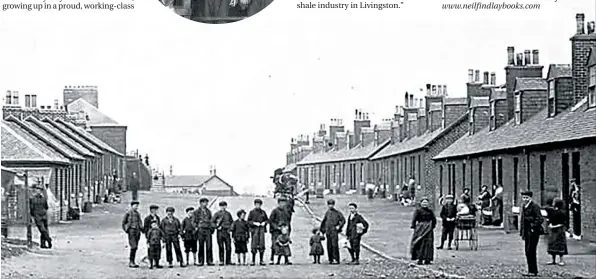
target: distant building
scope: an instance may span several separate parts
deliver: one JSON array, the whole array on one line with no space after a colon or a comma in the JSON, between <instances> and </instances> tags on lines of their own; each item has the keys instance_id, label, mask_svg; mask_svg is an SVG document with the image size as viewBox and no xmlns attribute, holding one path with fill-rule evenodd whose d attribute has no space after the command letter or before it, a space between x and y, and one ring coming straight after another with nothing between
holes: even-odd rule
<instances>
[{"instance_id":1,"label":"distant building","mask_svg":"<svg viewBox=\"0 0 596 279\"><path fill-rule=\"evenodd\" d=\"M211 169L210 175L172 175L172 174L165 176L163 175L153 182L153 191L160 191L172 193L192 193L213 196L236 196L238 195L234 190L233 186L232 186L217 175L215 169Z\"/></svg>"}]
</instances>

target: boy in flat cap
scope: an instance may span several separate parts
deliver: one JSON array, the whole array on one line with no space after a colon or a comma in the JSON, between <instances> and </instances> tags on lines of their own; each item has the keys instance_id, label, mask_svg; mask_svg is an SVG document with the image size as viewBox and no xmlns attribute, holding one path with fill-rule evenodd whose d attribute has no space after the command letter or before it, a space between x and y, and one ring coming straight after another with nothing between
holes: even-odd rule
<instances>
[{"instance_id":1,"label":"boy in flat cap","mask_svg":"<svg viewBox=\"0 0 596 279\"><path fill-rule=\"evenodd\" d=\"M369 226L368 222L364 218L364 217L357 212L357 203L351 203L348 205L350 212L348 219L346 229L346 234L348 241L349 239L350 247L349 251L352 259L352 262L348 264L360 265L359 264L360 247L361 237L367 233Z\"/></svg>"},{"instance_id":2,"label":"boy in flat cap","mask_svg":"<svg viewBox=\"0 0 596 279\"><path fill-rule=\"evenodd\" d=\"M523 201L523 208L521 211L521 218L520 235L525 243L525 252L528 268L528 273L522 275L527 276L537 276L538 272L536 253L537 246L539 241L540 235L544 233L542 225L543 219L540 206L532 201L533 192L529 191L524 191L521 193Z\"/></svg>"},{"instance_id":3,"label":"boy in flat cap","mask_svg":"<svg viewBox=\"0 0 596 279\"><path fill-rule=\"evenodd\" d=\"M186 265L190 264L189 257L189 253L192 253L193 257L193 261L194 265L198 265L196 254L197 252L197 238L196 229L194 223L192 219L192 215L195 207L190 207L186 209L187 216L183 219L182 224L182 230L181 234L183 239L186 257Z\"/></svg>"},{"instance_id":4,"label":"boy in flat cap","mask_svg":"<svg viewBox=\"0 0 596 279\"><path fill-rule=\"evenodd\" d=\"M246 212L242 209L237 212L238 218L232 223L231 230L233 241L234 239L235 253L237 254L238 264L246 265L246 254L248 251L247 247L247 243L249 239L249 223L245 220L246 216ZM242 261L240 260L242 255Z\"/></svg>"},{"instance_id":5,"label":"boy in flat cap","mask_svg":"<svg viewBox=\"0 0 596 279\"><path fill-rule=\"evenodd\" d=\"M150 214L146 217L144 219L144 226L143 233L146 234L149 230L151 228L151 224L153 220L157 221L158 227L160 224L160 218L157 214L157 212L159 208L159 206L155 205L150 205L149 210L150 210Z\"/></svg>"},{"instance_id":6,"label":"boy in flat cap","mask_svg":"<svg viewBox=\"0 0 596 279\"><path fill-rule=\"evenodd\" d=\"M276 252L279 248L277 244L277 239L280 234L281 236L281 224L288 226L288 234L290 229L291 216L291 212L287 208L288 202L286 198L280 197L278 200L278 207L272 210L269 220L271 237L271 241L272 245L271 250L270 264L273 265Z\"/></svg>"},{"instance_id":7,"label":"boy in flat cap","mask_svg":"<svg viewBox=\"0 0 596 279\"><path fill-rule=\"evenodd\" d=\"M146 236L148 247L148 257L150 264L150 270L154 267L159 268L163 268L163 266L159 265L159 261L161 257L161 242L165 237L164 232L160 229L156 220L151 221L149 230L146 232Z\"/></svg>"},{"instance_id":8,"label":"boy in flat cap","mask_svg":"<svg viewBox=\"0 0 596 279\"><path fill-rule=\"evenodd\" d=\"M250 229L251 247L252 261L251 265L253 266L256 264L255 259L257 251L259 252L260 265L265 265L264 261L265 241L265 234L267 231L266 227L269 220L267 215L265 211L261 208L263 202L259 199L254 199L254 204L255 208L250 211L247 219Z\"/></svg>"},{"instance_id":9,"label":"boy in flat cap","mask_svg":"<svg viewBox=\"0 0 596 279\"><path fill-rule=\"evenodd\" d=\"M441 244L436 249L443 249L444 243L448 237L448 250L451 250L451 244L453 240L454 231L456 224L455 220L457 213L457 208L454 202L454 195L446 195L445 198L445 204L443 204L440 214L440 216L442 219L442 227Z\"/></svg>"},{"instance_id":10,"label":"boy in flat cap","mask_svg":"<svg viewBox=\"0 0 596 279\"><path fill-rule=\"evenodd\" d=\"M217 231L217 241L219 254L219 258L220 266L227 265L233 265L231 262L231 233L230 229L232 225L233 221L233 217L227 210L227 202L223 201L219 203L220 210L214 214L213 218L213 222ZM223 257L225 252L225 258Z\"/></svg>"},{"instance_id":11,"label":"boy in flat cap","mask_svg":"<svg viewBox=\"0 0 596 279\"><path fill-rule=\"evenodd\" d=\"M198 242L199 246L198 250L199 266L202 266L205 262L205 257L208 266L213 266L212 237L213 231L212 214L208 207L209 200L206 198L201 198L199 202L200 204L199 208L194 211L193 216L193 220L196 228L198 232Z\"/></svg>"},{"instance_id":12,"label":"boy in flat cap","mask_svg":"<svg viewBox=\"0 0 596 279\"><path fill-rule=\"evenodd\" d=\"M122 227L124 231L128 236L129 245L130 249L129 262L129 267L133 268L137 268L140 266L135 263L136 252L138 248L138 244L143 226L141 215L138 211L139 201L132 201L130 209L126 212L123 218L122 223Z\"/></svg>"},{"instance_id":13,"label":"boy in flat cap","mask_svg":"<svg viewBox=\"0 0 596 279\"><path fill-rule=\"evenodd\" d=\"M176 256L177 261L181 267L185 267L182 257L179 240L179 236L181 232L181 224L178 218L173 215L176 210L172 207L168 207L166 210L166 217L162 220L160 225L161 229L165 234L165 239L164 237L166 252L166 259L169 265L169 269L173 267L172 245L173 245Z\"/></svg>"},{"instance_id":14,"label":"boy in flat cap","mask_svg":"<svg viewBox=\"0 0 596 279\"><path fill-rule=\"evenodd\" d=\"M328 208L329 208L324 217L321 223L320 229L322 233L326 234L329 264L339 264L340 259L339 246L339 240L338 235L341 231L345 223L345 219L342 213L335 209L335 202L333 199L327 200Z\"/></svg>"}]
</instances>

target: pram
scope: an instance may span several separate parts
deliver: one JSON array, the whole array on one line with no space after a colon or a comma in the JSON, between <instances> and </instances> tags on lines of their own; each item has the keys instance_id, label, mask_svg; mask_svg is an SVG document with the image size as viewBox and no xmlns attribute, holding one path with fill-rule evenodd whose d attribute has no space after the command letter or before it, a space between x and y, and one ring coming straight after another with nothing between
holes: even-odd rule
<instances>
[{"instance_id":1,"label":"pram","mask_svg":"<svg viewBox=\"0 0 596 279\"><path fill-rule=\"evenodd\" d=\"M474 250L478 250L478 235L476 229L476 216L472 215L461 215L456 218L455 243L455 247L457 251L459 248L460 241L468 241L470 249Z\"/></svg>"}]
</instances>

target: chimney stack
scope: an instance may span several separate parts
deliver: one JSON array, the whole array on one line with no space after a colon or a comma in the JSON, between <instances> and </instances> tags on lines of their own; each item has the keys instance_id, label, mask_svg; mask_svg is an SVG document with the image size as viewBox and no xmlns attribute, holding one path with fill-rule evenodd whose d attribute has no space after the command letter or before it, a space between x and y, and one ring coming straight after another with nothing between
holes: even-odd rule
<instances>
[{"instance_id":1,"label":"chimney stack","mask_svg":"<svg viewBox=\"0 0 596 279\"><path fill-rule=\"evenodd\" d=\"M12 94L10 90L7 90L5 99L5 103L6 105L10 105L12 101Z\"/></svg>"},{"instance_id":2,"label":"chimney stack","mask_svg":"<svg viewBox=\"0 0 596 279\"><path fill-rule=\"evenodd\" d=\"M584 34L584 22L585 16L582 12L581 14L576 14L577 30L577 34Z\"/></svg>"},{"instance_id":3,"label":"chimney stack","mask_svg":"<svg viewBox=\"0 0 596 279\"><path fill-rule=\"evenodd\" d=\"M37 106L37 96L36 94L32 94L31 97L31 106L32 108L36 108Z\"/></svg>"},{"instance_id":4,"label":"chimney stack","mask_svg":"<svg viewBox=\"0 0 596 279\"><path fill-rule=\"evenodd\" d=\"M475 70L475 75L474 82L476 82L476 83L480 82L480 70Z\"/></svg>"},{"instance_id":5,"label":"chimney stack","mask_svg":"<svg viewBox=\"0 0 596 279\"><path fill-rule=\"evenodd\" d=\"M508 48L507 46L508 60L507 65L514 65L515 63L515 59L514 48L513 46L509 46Z\"/></svg>"},{"instance_id":6,"label":"chimney stack","mask_svg":"<svg viewBox=\"0 0 596 279\"><path fill-rule=\"evenodd\" d=\"M489 84L489 72L487 71L486 70L483 74L483 84Z\"/></svg>"},{"instance_id":7,"label":"chimney stack","mask_svg":"<svg viewBox=\"0 0 596 279\"><path fill-rule=\"evenodd\" d=\"M474 81L474 71L473 69L469 69L468 72L468 82L471 83Z\"/></svg>"},{"instance_id":8,"label":"chimney stack","mask_svg":"<svg viewBox=\"0 0 596 279\"><path fill-rule=\"evenodd\" d=\"M518 53L516 59L516 65L519 66L523 66L523 59L524 61L523 53Z\"/></svg>"},{"instance_id":9,"label":"chimney stack","mask_svg":"<svg viewBox=\"0 0 596 279\"><path fill-rule=\"evenodd\" d=\"M532 51L532 64L537 65L539 65L539 50L536 49Z\"/></svg>"},{"instance_id":10,"label":"chimney stack","mask_svg":"<svg viewBox=\"0 0 596 279\"><path fill-rule=\"evenodd\" d=\"M496 85L496 74L495 72L491 72L490 75L490 84L492 85Z\"/></svg>"},{"instance_id":11,"label":"chimney stack","mask_svg":"<svg viewBox=\"0 0 596 279\"><path fill-rule=\"evenodd\" d=\"M431 84L426 84L427 96L430 96L431 94Z\"/></svg>"},{"instance_id":12,"label":"chimney stack","mask_svg":"<svg viewBox=\"0 0 596 279\"><path fill-rule=\"evenodd\" d=\"M531 62L531 51L529 50L524 50L524 63L525 65L529 65L533 64Z\"/></svg>"},{"instance_id":13,"label":"chimney stack","mask_svg":"<svg viewBox=\"0 0 596 279\"><path fill-rule=\"evenodd\" d=\"M587 34L593 34L595 31L595 22L593 21L589 22L588 21L587 28Z\"/></svg>"},{"instance_id":14,"label":"chimney stack","mask_svg":"<svg viewBox=\"0 0 596 279\"><path fill-rule=\"evenodd\" d=\"M432 85L432 94L430 95L435 96L437 95L437 87L436 85Z\"/></svg>"}]
</instances>

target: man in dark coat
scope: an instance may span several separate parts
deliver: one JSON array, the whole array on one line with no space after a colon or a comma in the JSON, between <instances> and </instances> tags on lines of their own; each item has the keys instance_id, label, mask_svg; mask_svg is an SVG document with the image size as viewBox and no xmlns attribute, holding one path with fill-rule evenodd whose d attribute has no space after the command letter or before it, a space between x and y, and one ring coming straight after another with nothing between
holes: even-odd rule
<instances>
[{"instance_id":1,"label":"man in dark coat","mask_svg":"<svg viewBox=\"0 0 596 279\"><path fill-rule=\"evenodd\" d=\"M259 253L260 261L260 265L265 265L263 258L264 257L265 243L265 234L267 231L266 227L269 220L267 215L265 211L261 208L263 202L259 199L255 199L254 204L255 208L250 211L247 220L249 224L251 236L250 235L251 243L252 262L251 265L254 266L255 264L257 250Z\"/></svg>"},{"instance_id":2,"label":"man in dark coat","mask_svg":"<svg viewBox=\"0 0 596 279\"><path fill-rule=\"evenodd\" d=\"M214 231L212 220L212 214L208 207L209 200L206 198L200 198L200 207L194 211L193 216L193 220L195 223L195 228L197 228L199 249L198 250L199 266L204 265L206 259L207 266L213 266L212 235Z\"/></svg>"},{"instance_id":3,"label":"man in dark coat","mask_svg":"<svg viewBox=\"0 0 596 279\"><path fill-rule=\"evenodd\" d=\"M217 231L216 237L217 239L220 266L227 265L233 265L231 262L231 254L232 250L231 245L231 233L230 229L233 222L233 218L231 214L226 210L227 206L227 202L223 201L219 203L220 210L214 214L213 218L213 222Z\"/></svg>"},{"instance_id":4,"label":"man in dark coat","mask_svg":"<svg viewBox=\"0 0 596 279\"><path fill-rule=\"evenodd\" d=\"M350 216L349 214L346 230L346 235L348 239L350 244L350 248L349 250L352 260L350 264L359 265L360 246L361 236L368 232L369 225L365 219L357 212L357 206L354 202L349 204Z\"/></svg>"},{"instance_id":5,"label":"man in dark coat","mask_svg":"<svg viewBox=\"0 0 596 279\"><path fill-rule=\"evenodd\" d=\"M533 193L529 191L522 192L523 206L521 213L521 218L520 235L525 243L525 251L528 268L528 273L522 275L527 276L537 276L538 272L536 253L537 246L539 241L540 235L544 233L542 225L543 219L540 206L532 200Z\"/></svg>"},{"instance_id":6,"label":"man in dark coat","mask_svg":"<svg viewBox=\"0 0 596 279\"><path fill-rule=\"evenodd\" d=\"M30 213L40 233L40 248L52 248L52 240L49 234L47 213L48 207L47 199L43 193L44 191L43 187L37 188L33 187L34 193L30 200Z\"/></svg>"},{"instance_id":7,"label":"man in dark coat","mask_svg":"<svg viewBox=\"0 0 596 279\"><path fill-rule=\"evenodd\" d=\"M130 249L129 262L129 267L133 268L137 268L140 266L135 263L136 252L138 248L138 244L143 226L141 215L138 211L139 201L132 201L130 210L126 212L123 218L122 223L122 227L124 231L128 236L129 245Z\"/></svg>"},{"instance_id":8,"label":"man in dark coat","mask_svg":"<svg viewBox=\"0 0 596 279\"><path fill-rule=\"evenodd\" d=\"M272 242L270 264L274 264L274 257L276 249L276 244L278 236L281 235L281 225L284 224L288 226L288 230L290 229L291 213L288 208L287 200L281 197L278 200L278 207L273 209L269 217L270 230Z\"/></svg>"},{"instance_id":9,"label":"man in dark coat","mask_svg":"<svg viewBox=\"0 0 596 279\"><path fill-rule=\"evenodd\" d=\"M176 255L176 259L181 267L185 267L180 246L179 237L181 233L182 229L179 219L174 216L175 209L172 207L168 207L166 210L166 216L160 223L160 227L165 235L164 239L166 251L166 258L170 269L173 265L172 246Z\"/></svg>"},{"instance_id":10,"label":"man in dark coat","mask_svg":"<svg viewBox=\"0 0 596 279\"><path fill-rule=\"evenodd\" d=\"M442 207L440 214L440 216L442 219L442 226L441 245L436 249L443 249L444 242L448 239L448 250L451 250L451 244L453 240L454 234L454 230L456 226L455 220L457 213L457 209L454 203L454 195L447 195L445 198L445 203Z\"/></svg>"},{"instance_id":11,"label":"man in dark coat","mask_svg":"<svg viewBox=\"0 0 596 279\"><path fill-rule=\"evenodd\" d=\"M138 200L138 190L140 186L140 182L138 177L137 176L136 172L133 172L129 187L130 192L131 190L132 196L132 200L134 201Z\"/></svg>"},{"instance_id":12,"label":"man in dark coat","mask_svg":"<svg viewBox=\"0 0 596 279\"><path fill-rule=\"evenodd\" d=\"M339 240L338 235L341 231L345 223L345 219L342 213L334 208L335 204L334 200L331 199L327 201L328 206L328 210L325 214L325 216L321 223L320 230L322 233L326 234L329 264L339 264L340 259L339 246Z\"/></svg>"}]
</instances>

